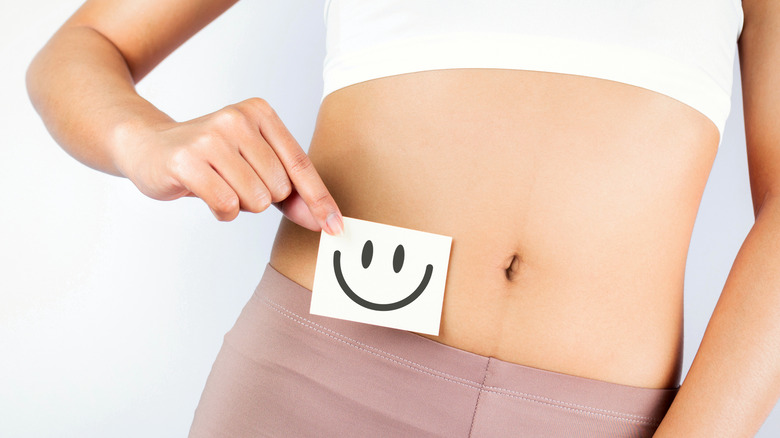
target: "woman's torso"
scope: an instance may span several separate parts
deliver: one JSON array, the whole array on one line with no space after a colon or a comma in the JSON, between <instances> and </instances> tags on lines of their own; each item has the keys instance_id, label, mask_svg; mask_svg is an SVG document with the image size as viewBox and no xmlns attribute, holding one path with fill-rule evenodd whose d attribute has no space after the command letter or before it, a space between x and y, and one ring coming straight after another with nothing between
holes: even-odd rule
<instances>
[{"instance_id":1,"label":"woman's torso","mask_svg":"<svg viewBox=\"0 0 780 438\"><path fill-rule=\"evenodd\" d=\"M699 0L647 2L500 0L486 2L389 0L328 0L326 10L325 91L309 154L344 215L453 237L439 342L499 359L563 373L643 387L673 387L679 383L682 340L683 277L692 228L729 106L735 39L741 30L742 12L737 0ZM282 273L311 290L319 235L282 219L269 263Z\"/></svg>"},{"instance_id":2,"label":"woman's torso","mask_svg":"<svg viewBox=\"0 0 780 438\"><path fill-rule=\"evenodd\" d=\"M596 379L642 387L674 387L679 381L682 339L683 278L688 245L699 203L718 146L718 130L703 114L667 96L622 83L581 76L517 70L459 69L412 73L369 81L335 91L322 102L309 155L344 215L453 237L440 334L435 340L465 350L539 368ZM311 290L319 235L283 219L270 259L272 267Z\"/></svg>"}]
</instances>

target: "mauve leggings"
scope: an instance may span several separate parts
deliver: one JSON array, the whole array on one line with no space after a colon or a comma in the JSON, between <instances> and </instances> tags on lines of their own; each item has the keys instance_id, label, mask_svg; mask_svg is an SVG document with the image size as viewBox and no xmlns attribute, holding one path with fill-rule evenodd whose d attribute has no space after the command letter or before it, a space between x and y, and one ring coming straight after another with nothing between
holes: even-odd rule
<instances>
[{"instance_id":1,"label":"mauve leggings","mask_svg":"<svg viewBox=\"0 0 780 438\"><path fill-rule=\"evenodd\" d=\"M190 432L190 437L625 437L651 437L676 394L676 389L648 389L615 384L527 367L459 350L408 332L312 315L308 314L310 291L289 279L268 265L256 290L225 339L206 384Z\"/></svg>"}]
</instances>

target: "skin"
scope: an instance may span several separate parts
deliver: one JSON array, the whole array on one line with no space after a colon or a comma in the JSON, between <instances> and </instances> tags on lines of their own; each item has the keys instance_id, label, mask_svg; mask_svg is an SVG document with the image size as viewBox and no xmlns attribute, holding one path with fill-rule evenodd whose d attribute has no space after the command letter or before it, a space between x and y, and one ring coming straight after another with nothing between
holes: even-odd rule
<instances>
[{"instance_id":1,"label":"skin","mask_svg":"<svg viewBox=\"0 0 780 438\"><path fill-rule=\"evenodd\" d=\"M28 74L30 97L54 137L73 157L101 171L129 178L145 195L162 200L198 195L220 220L233 220L241 209L258 213L273 203L284 212L271 257L271 265L293 280L311 289L319 230L338 234L341 214L453 236L453 244L439 342L504 360L585 377L638 386L659 388L677 386L680 374L684 266L696 212L717 149L718 133L711 121L692 108L659 93L616 82L578 76L526 71L476 69L421 72L364 82L334 92L322 102L308 158L266 102L252 98L191 121L176 122L137 95L133 85L182 42L229 7L233 1L174 0L88 1L52 38L31 64ZM780 4L763 0L745 0L745 26L739 44L751 184L756 220L736 259L695 361L656 436L753 436L780 395L780 203L777 188L780 183L780 129L773 119L780 110L780 90L772 87L780 67Z\"/></svg>"}]
</instances>

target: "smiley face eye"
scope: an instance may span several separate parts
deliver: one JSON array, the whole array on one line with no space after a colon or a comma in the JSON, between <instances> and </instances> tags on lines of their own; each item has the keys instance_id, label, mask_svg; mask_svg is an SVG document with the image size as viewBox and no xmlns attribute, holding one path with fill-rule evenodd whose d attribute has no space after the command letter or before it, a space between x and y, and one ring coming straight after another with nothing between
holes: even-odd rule
<instances>
[{"instance_id":1,"label":"smiley face eye","mask_svg":"<svg viewBox=\"0 0 780 438\"><path fill-rule=\"evenodd\" d=\"M398 245L395 250L393 258L393 268L395 273L399 273L402 268L405 254L404 249L402 245Z\"/></svg>"},{"instance_id":2,"label":"smiley face eye","mask_svg":"<svg viewBox=\"0 0 780 438\"><path fill-rule=\"evenodd\" d=\"M373 254L373 245L371 240L367 240L364 245L362 252L362 265L364 268L368 268L372 260Z\"/></svg>"}]
</instances>

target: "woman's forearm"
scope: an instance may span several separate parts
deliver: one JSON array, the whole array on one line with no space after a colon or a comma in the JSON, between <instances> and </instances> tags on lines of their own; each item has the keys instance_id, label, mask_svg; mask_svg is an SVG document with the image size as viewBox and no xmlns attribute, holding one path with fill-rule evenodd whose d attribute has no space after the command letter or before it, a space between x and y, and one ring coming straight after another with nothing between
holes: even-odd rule
<instances>
[{"instance_id":1,"label":"woman's forearm","mask_svg":"<svg viewBox=\"0 0 780 438\"><path fill-rule=\"evenodd\" d=\"M122 54L109 40L94 29L84 26L72 26L61 29L36 56L27 71L27 87L32 102L54 139L71 155L88 166L113 175L123 175L117 163L122 148L127 146L122 140L128 132L137 131L153 124L171 122L170 118L136 93L133 78Z\"/></svg>"},{"instance_id":2,"label":"woman's forearm","mask_svg":"<svg viewBox=\"0 0 780 438\"><path fill-rule=\"evenodd\" d=\"M753 437L780 397L780 197L767 195L757 215L755 223L738 253L692 366L672 406L657 432L658 437Z\"/></svg>"}]
</instances>

